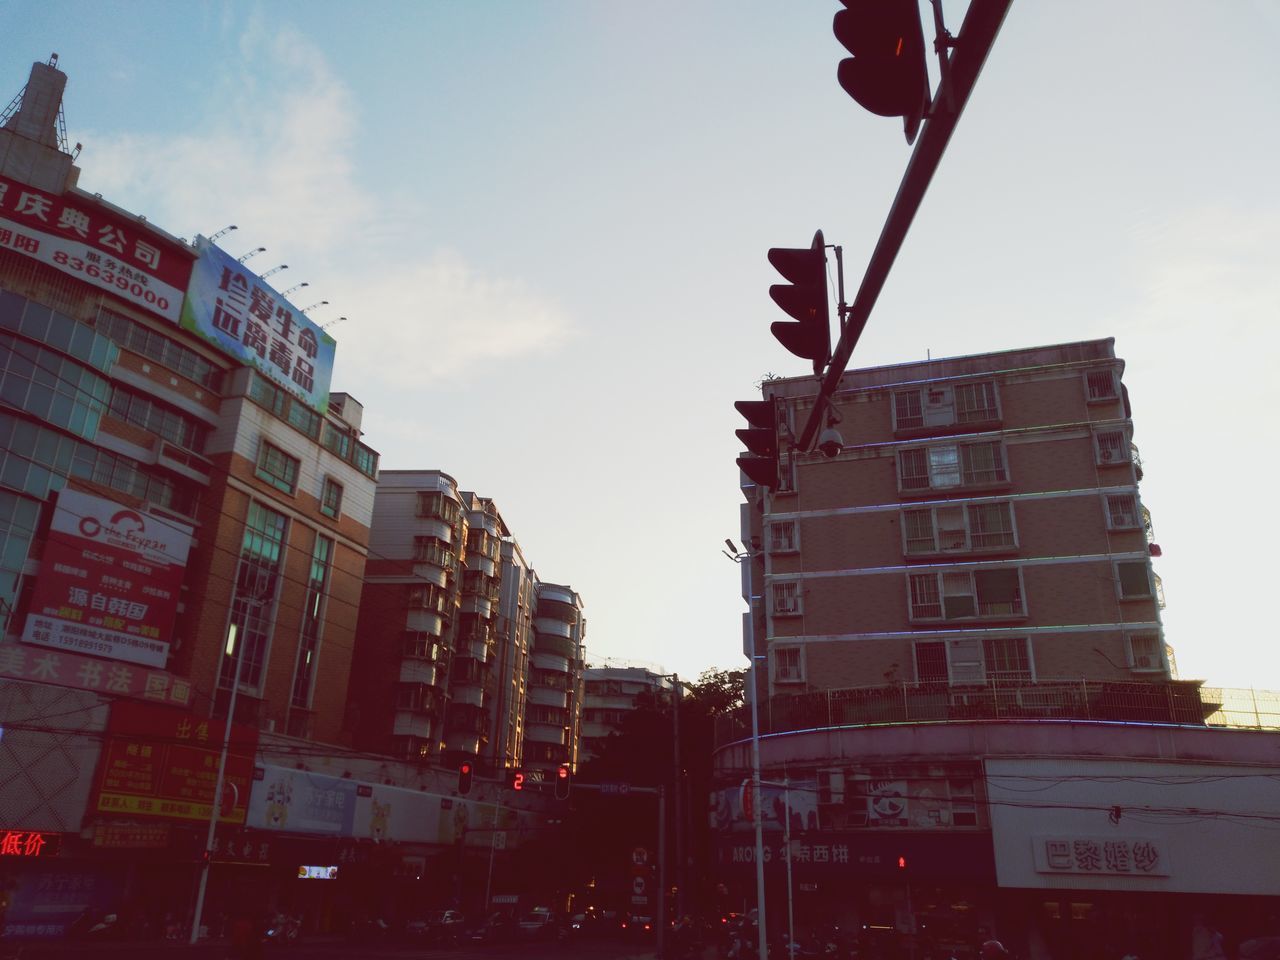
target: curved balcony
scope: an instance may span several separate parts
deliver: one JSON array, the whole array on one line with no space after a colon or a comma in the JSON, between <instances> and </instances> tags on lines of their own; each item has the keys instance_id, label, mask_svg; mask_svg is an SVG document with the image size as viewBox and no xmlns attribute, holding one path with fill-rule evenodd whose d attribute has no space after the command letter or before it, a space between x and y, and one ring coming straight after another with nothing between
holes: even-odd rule
<instances>
[{"instance_id":1,"label":"curved balcony","mask_svg":"<svg viewBox=\"0 0 1280 960\"><path fill-rule=\"evenodd\" d=\"M817 728L887 724L1028 720L1087 720L1155 724L1203 725L1220 705L1203 699L1199 681L1163 681L1027 680L1003 679L974 684L923 683L837 689L803 694L773 696L760 705L760 734L780 733ZM751 736L750 711L745 707L717 719L716 742L722 744Z\"/></svg>"},{"instance_id":2,"label":"curved balcony","mask_svg":"<svg viewBox=\"0 0 1280 960\"><path fill-rule=\"evenodd\" d=\"M392 734L398 736L413 736L431 740L434 735L433 729L436 721L433 717L412 711L402 710L397 710L394 717Z\"/></svg>"},{"instance_id":3,"label":"curved balcony","mask_svg":"<svg viewBox=\"0 0 1280 960\"><path fill-rule=\"evenodd\" d=\"M560 709L567 709L569 704L569 695L567 690L551 687L531 684L527 691L527 703L559 708Z\"/></svg>"},{"instance_id":4,"label":"curved balcony","mask_svg":"<svg viewBox=\"0 0 1280 960\"><path fill-rule=\"evenodd\" d=\"M444 618L440 613L418 609L410 609L406 611L405 624L406 630L429 634L438 638L443 634Z\"/></svg>"},{"instance_id":5,"label":"curved balcony","mask_svg":"<svg viewBox=\"0 0 1280 960\"><path fill-rule=\"evenodd\" d=\"M534 629L539 634L569 639L574 634L571 626L560 621L549 619L541 619L535 618L533 622Z\"/></svg>"},{"instance_id":6,"label":"curved balcony","mask_svg":"<svg viewBox=\"0 0 1280 960\"><path fill-rule=\"evenodd\" d=\"M577 645L573 640L548 634L538 631L535 635L533 649L534 654L547 654L562 658L567 661L574 659L577 651ZM567 665L562 669L568 670Z\"/></svg>"},{"instance_id":7,"label":"curved balcony","mask_svg":"<svg viewBox=\"0 0 1280 960\"><path fill-rule=\"evenodd\" d=\"M403 683L425 684L432 686L438 685L442 679L441 672L437 664L431 661L417 658L405 658L400 662L399 681Z\"/></svg>"},{"instance_id":8,"label":"curved balcony","mask_svg":"<svg viewBox=\"0 0 1280 960\"><path fill-rule=\"evenodd\" d=\"M532 669L557 677L567 686L571 670L569 661L555 654L542 653L534 651L530 658L530 665Z\"/></svg>"},{"instance_id":9,"label":"curved balcony","mask_svg":"<svg viewBox=\"0 0 1280 960\"><path fill-rule=\"evenodd\" d=\"M525 730L525 740L542 744L551 744L563 746L567 743L567 733L563 727L549 724L542 724L526 723Z\"/></svg>"},{"instance_id":10,"label":"curved balcony","mask_svg":"<svg viewBox=\"0 0 1280 960\"><path fill-rule=\"evenodd\" d=\"M476 707L482 707L484 698L484 692L482 684L478 680L461 684L455 683L450 686L450 699L453 704L463 704Z\"/></svg>"},{"instance_id":11,"label":"curved balcony","mask_svg":"<svg viewBox=\"0 0 1280 960\"><path fill-rule=\"evenodd\" d=\"M443 589L447 587L449 574L447 570L430 563L419 562L412 565L413 576L419 580L425 581Z\"/></svg>"},{"instance_id":12,"label":"curved balcony","mask_svg":"<svg viewBox=\"0 0 1280 960\"><path fill-rule=\"evenodd\" d=\"M570 601L560 600L553 596L547 596L540 591L536 604L535 617L539 619L546 619L555 620L565 624L574 625L578 622L579 614L577 607Z\"/></svg>"}]
</instances>

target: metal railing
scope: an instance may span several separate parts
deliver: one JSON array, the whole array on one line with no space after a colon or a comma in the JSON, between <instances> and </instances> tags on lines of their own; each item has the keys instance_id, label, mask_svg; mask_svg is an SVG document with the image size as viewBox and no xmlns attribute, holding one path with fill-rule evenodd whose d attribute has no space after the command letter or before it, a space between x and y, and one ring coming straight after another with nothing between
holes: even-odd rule
<instances>
[{"instance_id":1,"label":"metal railing","mask_svg":"<svg viewBox=\"0 0 1280 960\"><path fill-rule=\"evenodd\" d=\"M828 727L935 722L965 722L979 720L1099 720L1141 723L1160 723L1256 729L1280 729L1280 692L1256 690L1202 687L1199 681L1136 681L990 679L982 684L911 683L838 689L769 697L760 707L760 732L764 734ZM750 737L750 712L742 708L717 718L716 743L723 744Z\"/></svg>"}]
</instances>

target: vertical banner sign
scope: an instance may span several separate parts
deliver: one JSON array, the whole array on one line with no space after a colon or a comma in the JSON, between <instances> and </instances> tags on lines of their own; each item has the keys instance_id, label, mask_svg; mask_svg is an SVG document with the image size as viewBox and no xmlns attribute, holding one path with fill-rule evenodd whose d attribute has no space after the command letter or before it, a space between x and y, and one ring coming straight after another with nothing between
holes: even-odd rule
<instances>
[{"instance_id":1,"label":"vertical banner sign","mask_svg":"<svg viewBox=\"0 0 1280 960\"><path fill-rule=\"evenodd\" d=\"M196 716L190 712L138 702L118 700L111 707L97 790L91 808L97 812L125 817L150 816L208 822L212 812L225 721ZM251 725L234 724L226 764L224 795L219 822L241 825L245 823L257 744L257 730Z\"/></svg>"},{"instance_id":2,"label":"vertical banner sign","mask_svg":"<svg viewBox=\"0 0 1280 960\"><path fill-rule=\"evenodd\" d=\"M22 639L29 643L157 667L164 666L193 529L99 497L66 488L59 495Z\"/></svg>"},{"instance_id":3,"label":"vertical banner sign","mask_svg":"<svg viewBox=\"0 0 1280 960\"><path fill-rule=\"evenodd\" d=\"M199 258L194 266L181 315L180 325L273 380L317 410L326 412L336 342L264 281L204 237L197 237L196 244Z\"/></svg>"},{"instance_id":4,"label":"vertical banner sign","mask_svg":"<svg viewBox=\"0 0 1280 960\"><path fill-rule=\"evenodd\" d=\"M94 199L73 193L58 196L0 176L0 249L12 250L107 291L169 321L177 324L192 265L192 253L188 248L154 232L124 214L106 210Z\"/></svg>"}]
</instances>

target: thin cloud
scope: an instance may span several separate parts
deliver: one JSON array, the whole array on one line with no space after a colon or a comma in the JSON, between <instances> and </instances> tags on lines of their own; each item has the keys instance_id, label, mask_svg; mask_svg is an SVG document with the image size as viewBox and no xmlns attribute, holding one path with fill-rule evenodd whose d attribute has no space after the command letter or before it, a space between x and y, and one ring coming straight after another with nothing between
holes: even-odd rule
<instances>
[{"instance_id":1,"label":"thin cloud","mask_svg":"<svg viewBox=\"0 0 1280 960\"><path fill-rule=\"evenodd\" d=\"M317 322L350 319L332 331L339 341L340 388L370 394L385 387L422 389L427 375L437 384L480 375L475 365L553 351L569 337L573 325L559 306L517 280L487 276L452 253L425 251L406 240L420 212L384 209L361 183L353 159L359 128L355 99L315 46L292 28L270 28L258 17L238 36L239 63L229 65L227 76L210 79L211 100L204 114L194 113L191 130L179 136L87 136L85 184L176 234L210 233L233 221L241 230L223 242L230 251L264 245L269 252L254 263L263 271L282 259L293 265L283 289L306 279L312 298L331 302Z\"/></svg>"}]
</instances>

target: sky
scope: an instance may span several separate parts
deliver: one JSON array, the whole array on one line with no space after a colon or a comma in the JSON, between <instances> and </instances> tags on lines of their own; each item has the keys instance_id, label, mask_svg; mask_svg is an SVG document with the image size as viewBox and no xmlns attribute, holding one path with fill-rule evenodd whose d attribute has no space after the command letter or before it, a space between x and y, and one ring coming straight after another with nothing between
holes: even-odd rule
<instances>
[{"instance_id":1,"label":"sky","mask_svg":"<svg viewBox=\"0 0 1280 960\"><path fill-rule=\"evenodd\" d=\"M365 404L364 435L387 469L439 468L495 503L541 579L574 586L584 601L589 660L649 663L684 676L743 666L739 569L721 550L740 531L735 400L756 397L762 377L808 372L772 338L770 246L807 246L817 228L843 247L847 289L855 290L910 155L898 121L867 114L837 86L836 0L384 0L359 6L328 1L10 0L0 5L0 102L21 91L33 62L55 53L69 78L64 104L69 141L82 144L80 185L186 239L237 224L219 243L233 255L266 246L250 263L282 288L309 283L292 298L338 340L333 386ZM1182 676L1220 686L1280 689L1276 628L1257 602L1275 588L1266 559L1280 538L1267 477L1273 477L1280 289L1280 116L1280 5L1271 0L1145 3L1016 0L849 366L870 366L1112 336L1128 385L1167 603L1163 621ZM1252 497L1262 506L1231 520L1221 502ZM957 33L966 4L944 2L947 25Z\"/></svg>"}]
</instances>

